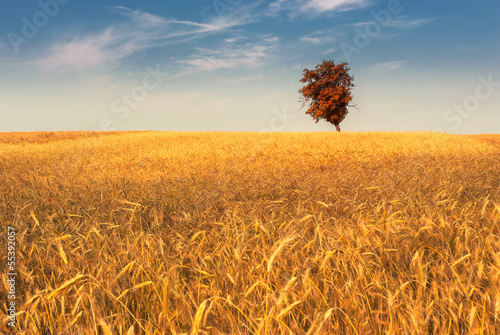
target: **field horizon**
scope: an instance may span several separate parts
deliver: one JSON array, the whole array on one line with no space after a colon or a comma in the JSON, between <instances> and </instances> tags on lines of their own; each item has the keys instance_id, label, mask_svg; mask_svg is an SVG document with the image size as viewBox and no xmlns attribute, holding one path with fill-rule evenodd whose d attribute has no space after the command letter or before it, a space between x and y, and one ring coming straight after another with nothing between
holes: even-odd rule
<instances>
[{"instance_id":1,"label":"field horizon","mask_svg":"<svg viewBox=\"0 0 500 335\"><path fill-rule=\"evenodd\" d=\"M0 221L3 231L16 230L16 321L19 334L333 334L495 334L500 332L500 134L460 135L426 132L169 132L147 131L119 132L30 132L0 133ZM2 277L0 332L8 331L6 296L12 286ZM7 254L5 247L1 254L1 268L6 270ZM7 234L2 234L0 240L7 246Z\"/></svg>"}]
</instances>

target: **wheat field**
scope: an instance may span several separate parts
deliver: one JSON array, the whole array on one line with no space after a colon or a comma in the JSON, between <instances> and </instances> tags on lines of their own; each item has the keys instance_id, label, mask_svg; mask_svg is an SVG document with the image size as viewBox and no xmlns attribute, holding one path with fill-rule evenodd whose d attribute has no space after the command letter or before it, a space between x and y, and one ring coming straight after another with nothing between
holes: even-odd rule
<instances>
[{"instance_id":1,"label":"wheat field","mask_svg":"<svg viewBox=\"0 0 500 335\"><path fill-rule=\"evenodd\" d=\"M352 133L115 132L111 133L0 133L0 198L1 246L7 245L7 227L16 228L16 332L23 334L500 334L500 135L464 136L421 132L399 133L382 132ZM8 284L2 275L0 310L6 321ZM2 246L0 270L6 274L7 248ZM11 329L2 321L0 332L8 333Z\"/></svg>"}]
</instances>

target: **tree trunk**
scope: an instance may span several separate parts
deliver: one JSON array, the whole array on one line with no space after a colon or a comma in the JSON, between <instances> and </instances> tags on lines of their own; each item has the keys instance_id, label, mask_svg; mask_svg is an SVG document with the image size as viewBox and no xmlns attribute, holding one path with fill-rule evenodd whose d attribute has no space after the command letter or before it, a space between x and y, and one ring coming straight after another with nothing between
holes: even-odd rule
<instances>
[{"instance_id":1,"label":"tree trunk","mask_svg":"<svg viewBox=\"0 0 500 335\"><path fill-rule=\"evenodd\" d=\"M339 124L335 124L336 129L339 133L341 130Z\"/></svg>"}]
</instances>

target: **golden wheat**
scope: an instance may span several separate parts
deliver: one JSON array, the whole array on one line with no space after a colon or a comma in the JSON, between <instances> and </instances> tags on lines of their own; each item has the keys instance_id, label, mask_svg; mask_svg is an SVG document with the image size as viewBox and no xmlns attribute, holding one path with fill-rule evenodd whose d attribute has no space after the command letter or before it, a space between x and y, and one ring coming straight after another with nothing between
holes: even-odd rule
<instances>
[{"instance_id":1,"label":"golden wheat","mask_svg":"<svg viewBox=\"0 0 500 335\"><path fill-rule=\"evenodd\" d=\"M500 334L500 135L460 136L432 133L200 133L178 132L63 133L12 133L0 135L0 220L4 233L9 225L17 230L17 331L26 334L462 334ZM8 283L3 278L0 309L6 319ZM0 268L4 274L8 255L3 247ZM3 322L0 332L5 333L10 329ZM6 234L2 233L0 239L6 245Z\"/></svg>"}]
</instances>

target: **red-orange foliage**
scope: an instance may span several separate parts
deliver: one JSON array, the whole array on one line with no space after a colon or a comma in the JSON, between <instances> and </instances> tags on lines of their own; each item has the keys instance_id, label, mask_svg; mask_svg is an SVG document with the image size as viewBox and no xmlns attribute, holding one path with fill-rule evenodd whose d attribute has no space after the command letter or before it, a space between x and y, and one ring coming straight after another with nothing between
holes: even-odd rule
<instances>
[{"instance_id":1,"label":"red-orange foliage","mask_svg":"<svg viewBox=\"0 0 500 335\"><path fill-rule=\"evenodd\" d=\"M317 123L322 118L335 125L337 131L341 131L339 125L348 113L347 107L352 99L351 89L355 86L353 83L353 77L347 72L350 70L346 63L335 65L334 61L330 60L324 60L321 64L317 65L314 70L303 69L303 78L299 81L307 84L299 91L303 96L303 106L309 103L309 108L305 113L311 115Z\"/></svg>"}]
</instances>

